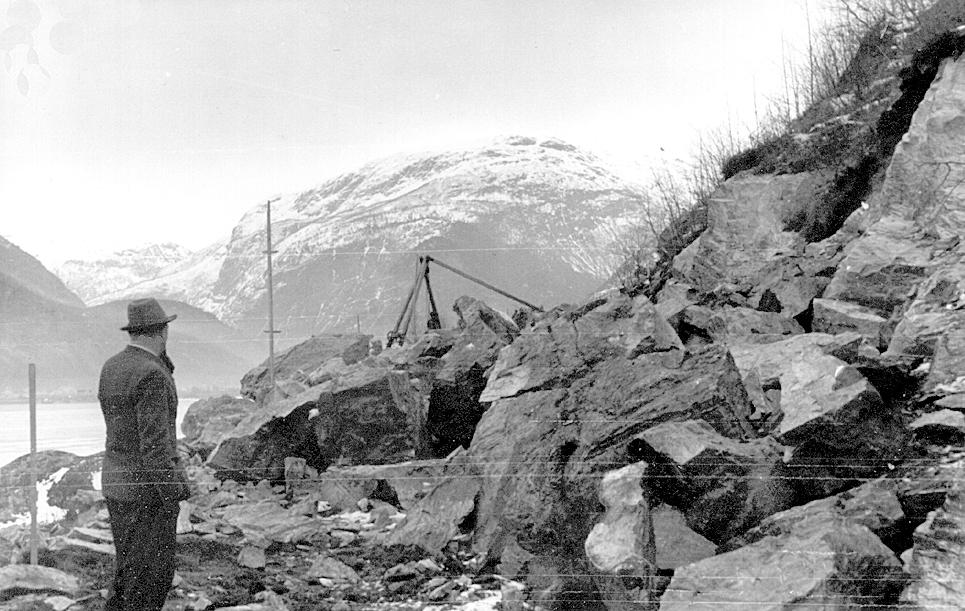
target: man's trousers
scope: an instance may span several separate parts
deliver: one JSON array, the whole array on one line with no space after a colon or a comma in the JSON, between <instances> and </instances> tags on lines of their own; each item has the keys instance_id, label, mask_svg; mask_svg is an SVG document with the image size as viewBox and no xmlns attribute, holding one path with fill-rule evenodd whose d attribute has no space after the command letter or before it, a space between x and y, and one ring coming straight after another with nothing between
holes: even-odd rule
<instances>
[{"instance_id":1,"label":"man's trousers","mask_svg":"<svg viewBox=\"0 0 965 611\"><path fill-rule=\"evenodd\" d=\"M114 579L104 611L161 611L172 583L175 570L176 525L179 507L176 503L146 502L122 502L106 498L116 553Z\"/></svg>"}]
</instances>

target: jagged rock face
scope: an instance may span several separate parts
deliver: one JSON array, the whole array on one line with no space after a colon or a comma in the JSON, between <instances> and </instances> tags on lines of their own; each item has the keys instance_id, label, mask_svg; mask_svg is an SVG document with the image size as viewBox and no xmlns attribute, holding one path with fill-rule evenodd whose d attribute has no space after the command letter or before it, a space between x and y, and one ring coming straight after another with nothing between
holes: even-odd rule
<instances>
[{"instance_id":1,"label":"jagged rock face","mask_svg":"<svg viewBox=\"0 0 965 611\"><path fill-rule=\"evenodd\" d=\"M631 221L641 218L647 200L643 190L616 177L598 159L558 140L538 140L516 137L476 150L396 157L371 164L305 192L287 196L272 205L273 231L276 324L286 332L279 340L325 332L342 332L355 328L357 315L366 331L381 334L391 329L413 276L416 252L437 253L442 260L537 304L551 304L577 300L599 287L619 261L610 244ZM233 230L224 251L217 251L193 268L217 267L217 275L189 300L223 319L261 333L266 308L265 275L265 204L248 212ZM500 310L512 311L517 305L447 271L436 269L434 286L438 303L450 303L461 294L481 295ZM127 290L126 294L173 291L180 299L188 296L172 274Z\"/></svg>"},{"instance_id":2,"label":"jagged rock face","mask_svg":"<svg viewBox=\"0 0 965 611\"><path fill-rule=\"evenodd\" d=\"M914 609L951 608L960 606L965 596L965 578L961 569L965 564L965 488L960 481L949 491L943 507L929 515L927 520L917 528L914 534L914 546L909 569L912 577L909 587L902 593L901 602Z\"/></svg>"},{"instance_id":3,"label":"jagged rock face","mask_svg":"<svg viewBox=\"0 0 965 611\"><path fill-rule=\"evenodd\" d=\"M961 229L965 220L965 198L961 190L965 175L962 116L965 111L965 60L947 61L915 113L909 131L897 146L882 187L870 201L866 214L858 212L848 221L863 230L863 235L847 246L845 258L827 290L825 297L858 303L887 318L912 295L917 295L901 316L889 350L897 353L930 354L936 339L945 330L959 330L963 323L960 311L944 307L957 300L963 278L963 249Z\"/></svg>"},{"instance_id":4,"label":"jagged rock face","mask_svg":"<svg viewBox=\"0 0 965 611\"><path fill-rule=\"evenodd\" d=\"M658 568L665 571L674 569L691 564L715 555L717 547L714 543L690 529L683 514L679 511L667 505L662 504L651 511L656 551L656 563Z\"/></svg>"},{"instance_id":5,"label":"jagged rock face","mask_svg":"<svg viewBox=\"0 0 965 611\"><path fill-rule=\"evenodd\" d=\"M788 317L796 316L807 309L809 301L823 290L825 281L803 272L802 267L785 264L798 259L814 258L814 254L806 255L806 243L798 233L786 230L788 216L793 214L813 192L812 175L804 173L792 175L735 177L727 181L714 193L708 204L708 229L675 260L674 274L677 279L693 285L704 293L723 290L741 295L751 307L758 308L767 290L774 301L773 309Z\"/></svg>"},{"instance_id":6,"label":"jagged rock face","mask_svg":"<svg viewBox=\"0 0 965 611\"><path fill-rule=\"evenodd\" d=\"M206 462L221 477L242 481L266 479L276 481L284 480L284 459L289 456L310 458L313 465L319 464L320 460L309 420L311 410L315 408L319 393L319 389L310 389L297 396L287 398L265 406L250 413L220 439Z\"/></svg>"}]
</instances>

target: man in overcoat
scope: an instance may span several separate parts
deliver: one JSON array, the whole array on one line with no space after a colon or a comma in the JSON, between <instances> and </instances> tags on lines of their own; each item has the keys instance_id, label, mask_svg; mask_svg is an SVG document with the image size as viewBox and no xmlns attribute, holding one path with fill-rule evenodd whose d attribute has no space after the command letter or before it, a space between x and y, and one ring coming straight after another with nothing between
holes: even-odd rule
<instances>
[{"instance_id":1,"label":"man in overcoat","mask_svg":"<svg viewBox=\"0 0 965 611\"><path fill-rule=\"evenodd\" d=\"M129 333L130 341L126 348L105 363L101 372L98 395L106 426L106 450L103 462L102 487L108 508L116 553L115 574L105 610L110 611L159 611L163 606L174 576L176 531L179 502L192 494L176 449L176 423L177 395L173 375L174 367L166 353L168 325L177 315L167 315L155 298L132 301L128 307L128 324L121 329Z\"/></svg>"}]
</instances>

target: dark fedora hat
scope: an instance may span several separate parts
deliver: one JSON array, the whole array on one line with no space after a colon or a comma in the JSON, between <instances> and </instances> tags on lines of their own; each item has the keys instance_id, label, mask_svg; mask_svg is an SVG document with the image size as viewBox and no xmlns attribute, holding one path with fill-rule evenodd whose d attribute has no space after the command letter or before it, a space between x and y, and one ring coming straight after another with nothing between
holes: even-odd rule
<instances>
[{"instance_id":1,"label":"dark fedora hat","mask_svg":"<svg viewBox=\"0 0 965 611\"><path fill-rule=\"evenodd\" d=\"M177 314L168 316L155 298L146 298L132 301L128 305L128 324L120 329L124 331L133 331L167 324L177 318Z\"/></svg>"}]
</instances>

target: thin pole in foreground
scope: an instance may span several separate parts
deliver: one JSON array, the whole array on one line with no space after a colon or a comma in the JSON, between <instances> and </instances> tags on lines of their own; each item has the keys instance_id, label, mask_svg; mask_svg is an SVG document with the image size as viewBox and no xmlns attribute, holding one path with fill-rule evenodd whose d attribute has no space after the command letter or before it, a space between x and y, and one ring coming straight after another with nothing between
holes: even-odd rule
<instances>
[{"instance_id":1,"label":"thin pole in foreground","mask_svg":"<svg viewBox=\"0 0 965 611\"><path fill-rule=\"evenodd\" d=\"M36 366L32 362L28 367L28 375L30 422L30 480L31 484L30 501L31 521L30 544L30 562L33 566L38 564L38 545L39 541L38 528L38 507L37 482L38 470L36 452L36 431L37 427L36 416Z\"/></svg>"},{"instance_id":2,"label":"thin pole in foreground","mask_svg":"<svg viewBox=\"0 0 965 611\"><path fill-rule=\"evenodd\" d=\"M267 247L267 284L269 319L268 323L269 345L268 375L269 381L269 400L275 388L274 353L274 335L279 332L274 327L273 281L272 255L276 253L272 247L271 218L271 204L281 198L277 197L267 202L266 211L266 225Z\"/></svg>"}]
</instances>

